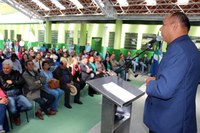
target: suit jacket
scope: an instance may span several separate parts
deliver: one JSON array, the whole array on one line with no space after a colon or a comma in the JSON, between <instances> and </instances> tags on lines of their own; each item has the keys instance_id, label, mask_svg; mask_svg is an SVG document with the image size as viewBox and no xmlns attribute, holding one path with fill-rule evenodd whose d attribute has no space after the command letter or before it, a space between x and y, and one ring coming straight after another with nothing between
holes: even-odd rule
<instances>
[{"instance_id":1,"label":"suit jacket","mask_svg":"<svg viewBox=\"0 0 200 133\"><path fill-rule=\"evenodd\" d=\"M84 63L80 63L81 73L81 77L83 81L86 81L90 79L90 73L85 72L87 71L87 69L86 65L82 64ZM89 67L89 66L88 65L88 67Z\"/></svg>"},{"instance_id":2,"label":"suit jacket","mask_svg":"<svg viewBox=\"0 0 200 133\"><path fill-rule=\"evenodd\" d=\"M155 81L150 81L146 88L146 92L148 96L145 103L144 116L144 122L149 129L157 133L197 133L196 119L195 104L195 100L198 83L200 79L200 54L197 49L194 43L189 39L188 35L184 35L174 40L169 46L166 53L161 62L159 67L157 76Z\"/></svg>"},{"instance_id":3,"label":"suit jacket","mask_svg":"<svg viewBox=\"0 0 200 133\"><path fill-rule=\"evenodd\" d=\"M31 73L26 70L23 74L23 78L25 79L25 84L23 89L24 93L28 98L34 100L32 99L40 98L40 90L43 89L44 91L44 86L43 86L46 82L46 78L41 76L40 75L38 72L34 72L35 74L35 76L31 74Z\"/></svg>"}]
</instances>

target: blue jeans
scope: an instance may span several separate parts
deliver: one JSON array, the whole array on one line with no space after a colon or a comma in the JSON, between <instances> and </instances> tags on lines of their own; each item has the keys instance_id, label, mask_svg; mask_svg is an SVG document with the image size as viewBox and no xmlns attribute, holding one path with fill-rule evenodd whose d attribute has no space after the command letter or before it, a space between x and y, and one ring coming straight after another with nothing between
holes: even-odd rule
<instances>
[{"instance_id":1,"label":"blue jeans","mask_svg":"<svg viewBox=\"0 0 200 133\"><path fill-rule=\"evenodd\" d=\"M124 80L126 80L126 72L124 68L117 67L113 67L113 71L117 73L118 75L120 73L121 78Z\"/></svg>"},{"instance_id":2,"label":"blue jeans","mask_svg":"<svg viewBox=\"0 0 200 133\"><path fill-rule=\"evenodd\" d=\"M0 116L0 131L3 130L3 126L6 113L5 114L6 110L6 105L2 104L0 104L0 113L1 111Z\"/></svg>"},{"instance_id":3,"label":"blue jeans","mask_svg":"<svg viewBox=\"0 0 200 133\"><path fill-rule=\"evenodd\" d=\"M7 133L9 130L7 119L6 116L6 105L2 104L0 104L0 131L3 130L5 130Z\"/></svg>"},{"instance_id":4,"label":"blue jeans","mask_svg":"<svg viewBox=\"0 0 200 133\"><path fill-rule=\"evenodd\" d=\"M14 96L10 96L8 97L9 101L8 108L9 112L14 115L19 115L19 113L23 111L27 111L32 109L32 105L31 103L25 96L21 95L18 95Z\"/></svg>"},{"instance_id":5,"label":"blue jeans","mask_svg":"<svg viewBox=\"0 0 200 133\"><path fill-rule=\"evenodd\" d=\"M132 61L133 69L132 67L134 73L135 71L136 73L136 69L139 64L135 61Z\"/></svg>"},{"instance_id":6,"label":"blue jeans","mask_svg":"<svg viewBox=\"0 0 200 133\"><path fill-rule=\"evenodd\" d=\"M55 98L54 102L53 102L51 107L53 110L57 110L57 107L59 99L64 92L64 91L59 88L55 89L51 89L46 86L48 85L45 85L45 90L50 94L54 96Z\"/></svg>"},{"instance_id":7,"label":"blue jeans","mask_svg":"<svg viewBox=\"0 0 200 133\"><path fill-rule=\"evenodd\" d=\"M147 66L145 63L141 62L140 62L142 70L142 73L144 73L144 69L148 67Z\"/></svg>"}]
</instances>

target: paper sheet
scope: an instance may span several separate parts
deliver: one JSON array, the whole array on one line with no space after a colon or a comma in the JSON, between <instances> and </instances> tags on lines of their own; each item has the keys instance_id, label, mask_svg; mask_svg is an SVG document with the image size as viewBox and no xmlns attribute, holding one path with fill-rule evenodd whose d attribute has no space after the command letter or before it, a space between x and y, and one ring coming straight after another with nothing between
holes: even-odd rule
<instances>
[{"instance_id":1,"label":"paper sheet","mask_svg":"<svg viewBox=\"0 0 200 133\"><path fill-rule=\"evenodd\" d=\"M146 92L146 83L143 84L143 85L138 88L140 90L144 92Z\"/></svg>"},{"instance_id":2,"label":"paper sheet","mask_svg":"<svg viewBox=\"0 0 200 133\"><path fill-rule=\"evenodd\" d=\"M103 84L103 86L104 88L111 93L120 99L125 102L127 102L136 97L136 96L124 89L116 84L112 82L109 83L105 84Z\"/></svg>"}]
</instances>

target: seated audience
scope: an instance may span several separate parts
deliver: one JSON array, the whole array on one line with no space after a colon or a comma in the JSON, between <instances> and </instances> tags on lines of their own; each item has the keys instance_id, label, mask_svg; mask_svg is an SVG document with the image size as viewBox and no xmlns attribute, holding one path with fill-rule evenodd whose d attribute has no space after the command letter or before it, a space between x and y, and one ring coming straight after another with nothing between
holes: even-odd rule
<instances>
[{"instance_id":1,"label":"seated audience","mask_svg":"<svg viewBox=\"0 0 200 133\"><path fill-rule=\"evenodd\" d=\"M81 90L85 87L86 83L82 80L81 75L81 69L79 65L78 64L78 59L75 57L72 58L72 63L69 68L70 71L72 75L72 79L74 83L76 83L80 85L80 88Z\"/></svg>"},{"instance_id":2,"label":"seated audience","mask_svg":"<svg viewBox=\"0 0 200 133\"><path fill-rule=\"evenodd\" d=\"M40 53L38 52L35 57L36 58L32 60L34 64L34 71L38 71L40 73L41 70L42 72L42 57Z\"/></svg>"},{"instance_id":3,"label":"seated audience","mask_svg":"<svg viewBox=\"0 0 200 133\"><path fill-rule=\"evenodd\" d=\"M44 86L46 82L46 80L45 78L40 76L40 74L36 71L34 71L34 65L32 61L30 60L29 59L26 63L26 69L24 73L23 74L23 78L25 79L24 92L26 96L27 97L32 100L33 100L39 104L41 109L37 109L39 110L34 114L40 119L43 120L42 112L45 111L43 112L47 115L55 115L56 113L55 111L51 110L51 106L55 100L54 96L45 91ZM45 97L45 101L44 99Z\"/></svg>"},{"instance_id":4,"label":"seated audience","mask_svg":"<svg viewBox=\"0 0 200 133\"><path fill-rule=\"evenodd\" d=\"M64 90L65 94L65 105L64 103L65 107L66 107L70 109L72 108L70 104L70 88L73 86L75 86L77 90L77 93L74 98L74 103L81 104L83 103L80 100L80 85L72 81L72 76L68 68L67 67L67 63L66 61L62 61L61 63L60 61L60 66L56 68L53 72L54 77L60 81L61 89Z\"/></svg>"},{"instance_id":5,"label":"seated audience","mask_svg":"<svg viewBox=\"0 0 200 133\"><path fill-rule=\"evenodd\" d=\"M121 68L119 63L120 62L116 61L115 56L115 54L111 54L110 59L110 60L112 67L113 71L117 73L117 74L121 74L120 75L123 80L126 80L126 75L125 71L122 67Z\"/></svg>"},{"instance_id":6,"label":"seated audience","mask_svg":"<svg viewBox=\"0 0 200 133\"><path fill-rule=\"evenodd\" d=\"M40 72L40 75L46 78L46 84L44 86L45 91L47 91L47 92L55 97L55 99L51 107L51 108L53 111L57 111L57 108L58 102L60 98L63 93L63 91L59 88L49 88L48 83L49 82L51 81L49 80L54 80L53 75L53 74L49 69L50 66L49 65L45 60L43 63L42 61L42 65L43 71Z\"/></svg>"},{"instance_id":7,"label":"seated audience","mask_svg":"<svg viewBox=\"0 0 200 133\"><path fill-rule=\"evenodd\" d=\"M95 75L93 71L93 69L88 66L88 61L87 57L84 56L82 59L82 61L80 65L81 71L81 77L84 82L88 81L86 80L94 79ZM88 91L88 95L92 97L93 97L93 96L96 92L92 89L93 88L89 86Z\"/></svg>"},{"instance_id":8,"label":"seated audience","mask_svg":"<svg viewBox=\"0 0 200 133\"><path fill-rule=\"evenodd\" d=\"M22 94L22 88L24 84L24 80L19 72L12 69L13 68L13 64L12 61L7 59L3 63L3 69L0 73L0 86L4 92L5 92L7 96L9 101L8 108L8 109L12 116L13 120L13 121L15 124L16 125L20 125L21 121L20 120L20 112L24 111L28 111L28 110L32 109L32 105L28 99L24 96Z\"/></svg>"},{"instance_id":9,"label":"seated audience","mask_svg":"<svg viewBox=\"0 0 200 133\"><path fill-rule=\"evenodd\" d=\"M13 64L13 68L11 69L18 71L21 75L22 73L22 67L20 61L19 61L17 56L14 52L12 55L11 53L11 60Z\"/></svg>"}]
</instances>

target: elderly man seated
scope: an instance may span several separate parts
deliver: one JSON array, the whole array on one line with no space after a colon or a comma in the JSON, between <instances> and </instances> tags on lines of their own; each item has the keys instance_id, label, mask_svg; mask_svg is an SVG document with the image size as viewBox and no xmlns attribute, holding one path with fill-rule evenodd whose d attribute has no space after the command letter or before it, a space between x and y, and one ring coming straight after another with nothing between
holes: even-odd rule
<instances>
[{"instance_id":1,"label":"elderly man seated","mask_svg":"<svg viewBox=\"0 0 200 133\"><path fill-rule=\"evenodd\" d=\"M44 84L46 83L46 79L45 78L40 76L40 74L36 71L34 71L34 65L32 61L30 60L28 60L25 65L26 69L26 70L23 74L23 78L25 79L24 92L26 96L30 99L35 101L36 102L40 105L41 109L38 110L35 114L39 119L43 120L42 112L43 110L46 115L54 115L57 113L54 111L50 109L52 108L50 108L52 104L55 100L55 97L47 92L46 92L44 88ZM46 100L42 99L45 98Z\"/></svg>"},{"instance_id":2,"label":"elderly man seated","mask_svg":"<svg viewBox=\"0 0 200 133\"><path fill-rule=\"evenodd\" d=\"M20 125L20 112L25 111L32 109L32 105L30 101L24 96L23 96L21 92L24 82L24 81L21 74L19 72L12 69L13 68L13 64L12 61L7 59L8 60L3 61L2 65L3 67L2 71L0 73L0 86L4 92L5 92L8 97L9 102L8 107L8 109L12 116L13 120L13 121L15 124L16 125Z\"/></svg>"},{"instance_id":3,"label":"elderly man seated","mask_svg":"<svg viewBox=\"0 0 200 133\"><path fill-rule=\"evenodd\" d=\"M76 83L72 81L72 76L68 68L67 67L67 63L66 61L62 61L60 64L60 66L56 68L56 69L53 73L53 75L56 79L60 80L61 89L63 89L65 94L65 104L64 104L66 108L70 109L72 108L70 104L70 89L73 85L77 89L77 93L74 97L74 103L80 104L84 104L80 101L80 84Z\"/></svg>"}]
</instances>

